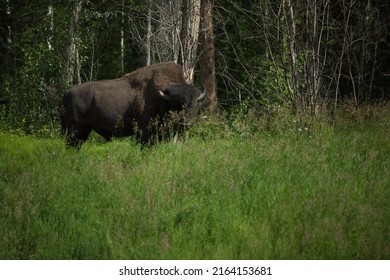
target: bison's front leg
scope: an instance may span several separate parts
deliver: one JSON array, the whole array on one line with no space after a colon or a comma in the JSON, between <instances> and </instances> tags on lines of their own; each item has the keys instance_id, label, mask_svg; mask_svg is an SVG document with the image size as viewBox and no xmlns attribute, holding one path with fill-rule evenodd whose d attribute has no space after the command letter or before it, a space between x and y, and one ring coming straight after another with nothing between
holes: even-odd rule
<instances>
[{"instance_id":1,"label":"bison's front leg","mask_svg":"<svg viewBox=\"0 0 390 280\"><path fill-rule=\"evenodd\" d=\"M150 141L150 134L149 129L145 128L137 131L137 138L138 142L142 144L143 145L147 145L151 144Z\"/></svg>"},{"instance_id":2,"label":"bison's front leg","mask_svg":"<svg viewBox=\"0 0 390 280\"><path fill-rule=\"evenodd\" d=\"M90 126L86 125L82 125L78 124L73 126L69 129L66 130L66 143L68 147L81 148L82 144L85 142L89 135L92 129Z\"/></svg>"}]
</instances>

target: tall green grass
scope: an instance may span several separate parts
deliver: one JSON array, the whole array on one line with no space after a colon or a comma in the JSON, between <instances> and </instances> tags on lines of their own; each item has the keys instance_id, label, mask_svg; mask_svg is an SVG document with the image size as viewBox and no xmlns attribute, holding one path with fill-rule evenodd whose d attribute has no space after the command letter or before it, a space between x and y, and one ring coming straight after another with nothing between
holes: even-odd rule
<instances>
[{"instance_id":1,"label":"tall green grass","mask_svg":"<svg viewBox=\"0 0 390 280\"><path fill-rule=\"evenodd\" d=\"M0 132L0 259L388 259L390 255L390 159L389 124L376 121L366 121L330 127L325 125L317 128L291 127L279 131L271 130L248 133L244 125L228 129L220 122L209 123L197 128L188 140L176 143L164 142L152 148L141 148L131 140L123 139L107 143L87 142L79 152L66 149L61 139L45 139Z\"/></svg>"}]
</instances>

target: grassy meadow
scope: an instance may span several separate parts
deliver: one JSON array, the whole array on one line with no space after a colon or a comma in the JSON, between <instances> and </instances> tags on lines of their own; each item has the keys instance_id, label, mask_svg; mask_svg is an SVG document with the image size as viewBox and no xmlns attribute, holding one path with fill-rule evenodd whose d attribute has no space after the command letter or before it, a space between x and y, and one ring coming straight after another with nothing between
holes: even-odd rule
<instances>
[{"instance_id":1,"label":"grassy meadow","mask_svg":"<svg viewBox=\"0 0 390 280\"><path fill-rule=\"evenodd\" d=\"M66 149L62 138L51 139L0 132L0 259L390 259L390 119L371 118L363 121L354 121L331 125L323 123L309 127L300 126L293 122L286 126L276 126L266 129L256 129L244 123L232 125L211 121L195 128L188 140L176 143L164 142L150 148L141 149L133 140L121 139L106 143L93 139L85 144L79 152Z\"/></svg>"}]
</instances>

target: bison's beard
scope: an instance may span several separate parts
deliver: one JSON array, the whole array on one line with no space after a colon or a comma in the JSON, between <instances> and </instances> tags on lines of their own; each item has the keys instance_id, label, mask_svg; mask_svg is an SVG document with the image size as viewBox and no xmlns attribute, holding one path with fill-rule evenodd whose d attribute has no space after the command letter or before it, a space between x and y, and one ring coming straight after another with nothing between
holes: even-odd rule
<instances>
[{"instance_id":1,"label":"bison's beard","mask_svg":"<svg viewBox=\"0 0 390 280\"><path fill-rule=\"evenodd\" d=\"M186 115L184 111L177 112L173 111L170 111L162 117L160 116L152 119L149 123L148 132L149 130L150 138L149 144L153 144L160 141L173 141L175 142L179 139L184 139L188 138L188 132L194 122L194 120ZM187 135L187 137L183 136Z\"/></svg>"}]
</instances>

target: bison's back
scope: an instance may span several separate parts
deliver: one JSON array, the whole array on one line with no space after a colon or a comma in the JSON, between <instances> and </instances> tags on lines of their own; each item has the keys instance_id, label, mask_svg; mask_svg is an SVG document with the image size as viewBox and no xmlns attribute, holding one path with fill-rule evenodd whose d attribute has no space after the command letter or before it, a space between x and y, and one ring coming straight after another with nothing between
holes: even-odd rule
<instances>
[{"instance_id":1,"label":"bison's back","mask_svg":"<svg viewBox=\"0 0 390 280\"><path fill-rule=\"evenodd\" d=\"M100 81L89 82L74 86L66 92L63 99L64 107L63 121L64 127L68 130L73 130L73 127L89 127L93 129L103 136L108 139L115 134L119 127L123 126L123 121L129 113L129 104L132 104L136 98L136 94L132 91L126 82L122 80L104 80Z\"/></svg>"},{"instance_id":2,"label":"bison's back","mask_svg":"<svg viewBox=\"0 0 390 280\"><path fill-rule=\"evenodd\" d=\"M154 91L163 90L168 86L172 84L185 83L184 75L182 68L179 64L172 62L167 62L144 67L125 75L122 79L127 79L132 88L137 88L145 90L145 87L149 87L151 89L147 93L152 94L157 93Z\"/></svg>"},{"instance_id":3,"label":"bison's back","mask_svg":"<svg viewBox=\"0 0 390 280\"><path fill-rule=\"evenodd\" d=\"M76 112L79 117L84 116L91 112L100 111L106 113L118 113L127 110L128 103L133 101L135 98L135 94L130 91L128 86L124 81L118 80L104 80L100 81L88 82L74 86L64 95L64 103L65 109L70 109Z\"/></svg>"}]
</instances>

